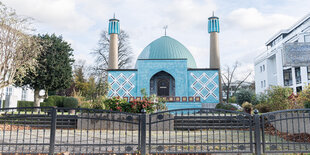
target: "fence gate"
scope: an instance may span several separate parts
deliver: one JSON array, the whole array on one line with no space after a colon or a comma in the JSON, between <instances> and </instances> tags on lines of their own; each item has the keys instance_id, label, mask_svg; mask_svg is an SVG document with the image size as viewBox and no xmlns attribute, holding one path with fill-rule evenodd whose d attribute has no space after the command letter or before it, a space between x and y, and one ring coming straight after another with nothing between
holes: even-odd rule
<instances>
[{"instance_id":1,"label":"fence gate","mask_svg":"<svg viewBox=\"0 0 310 155\"><path fill-rule=\"evenodd\" d=\"M151 153L253 153L253 137L254 131L253 120L251 115L245 113L226 110L212 109L179 109L177 110L173 110L151 114L149 115L148 122L148 152Z\"/></svg>"},{"instance_id":2,"label":"fence gate","mask_svg":"<svg viewBox=\"0 0 310 155\"><path fill-rule=\"evenodd\" d=\"M44 153L49 153L50 149L51 127L52 118L50 112L51 108L39 108L41 112L34 112L34 108L7 108L5 109L1 109L0 126L0 152L4 154L27 153L37 153L35 152Z\"/></svg>"},{"instance_id":3,"label":"fence gate","mask_svg":"<svg viewBox=\"0 0 310 155\"><path fill-rule=\"evenodd\" d=\"M262 115L262 135L263 149L265 153L297 153L310 152L310 109L298 109L296 110L290 110L280 111L268 113Z\"/></svg>"},{"instance_id":4,"label":"fence gate","mask_svg":"<svg viewBox=\"0 0 310 155\"><path fill-rule=\"evenodd\" d=\"M140 144L140 114L134 114L93 109L77 109L71 114L77 118L69 120L70 115L61 114L69 110L63 109L58 109L62 112L57 115L57 122L63 122L59 124L58 123L55 132L55 150L52 152L64 152L88 154L98 154L105 153L103 154L114 153L122 154L127 153L138 153ZM76 127L71 126L75 123Z\"/></svg>"}]
</instances>

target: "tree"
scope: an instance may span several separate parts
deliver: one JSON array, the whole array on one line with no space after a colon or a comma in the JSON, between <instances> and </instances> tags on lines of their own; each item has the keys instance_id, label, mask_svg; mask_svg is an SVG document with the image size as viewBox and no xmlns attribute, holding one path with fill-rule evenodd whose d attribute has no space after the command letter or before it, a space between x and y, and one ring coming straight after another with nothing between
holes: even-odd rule
<instances>
[{"instance_id":1,"label":"tree","mask_svg":"<svg viewBox=\"0 0 310 155\"><path fill-rule=\"evenodd\" d=\"M36 38L26 33L31 33L33 30L30 23L31 19L19 16L13 9L7 7L0 2L0 63L0 89L14 83L15 79L20 79L26 74L26 70L31 70L35 68L36 62L34 58L39 54L41 47L37 42Z\"/></svg>"},{"instance_id":2,"label":"tree","mask_svg":"<svg viewBox=\"0 0 310 155\"><path fill-rule=\"evenodd\" d=\"M100 38L98 42L98 46L97 48L92 54L96 56L96 66L94 66L94 70L96 74L102 77L105 77L106 71L108 67L109 51L109 44L110 40L109 35L107 31L103 31L100 36ZM132 57L132 53L131 48L129 45L129 36L125 31L121 30L119 35L118 46L118 66L120 69L125 68L129 67L127 66L131 63Z\"/></svg>"},{"instance_id":3,"label":"tree","mask_svg":"<svg viewBox=\"0 0 310 155\"><path fill-rule=\"evenodd\" d=\"M231 96L235 96L234 95L237 91L243 82L245 82L251 74L251 72L247 73L242 80L238 81L237 81L235 77L235 73L237 69L240 65L240 64L237 60L232 67L228 66L224 67L223 72L221 78L222 76L222 81L224 85L224 89L223 89L226 94L226 103L228 103L230 96L231 84L236 81L237 85L232 91L233 91L233 95Z\"/></svg>"},{"instance_id":4,"label":"tree","mask_svg":"<svg viewBox=\"0 0 310 155\"><path fill-rule=\"evenodd\" d=\"M50 35L47 34L43 35L39 35L36 37L40 39L40 43L43 48L40 55L37 58L38 65L35 68L35 70L28 70L25 77L21 80L16 80L16 85L23 86L27 85L34 89L34 98L35 106L38 107L40 106L40 99L47 97L47 92L50 90L54 91L54 90L67 88L71 85L72 79L72 65L74 61L72 57L72 52L73 50L70 46L70 44L63 40L64 39L60 36L57 37L55 34ZM39 95L40 90L45 90L45 95L41 96Z\"/></svg>"}]
</instances>

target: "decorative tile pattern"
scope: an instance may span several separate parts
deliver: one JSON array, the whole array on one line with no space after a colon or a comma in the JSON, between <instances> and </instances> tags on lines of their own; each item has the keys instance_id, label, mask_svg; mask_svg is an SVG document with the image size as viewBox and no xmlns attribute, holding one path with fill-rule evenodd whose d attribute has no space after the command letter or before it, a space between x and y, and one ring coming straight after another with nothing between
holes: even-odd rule
<instances>
[{"instance_id":1,"label":"decorative tile pattern","mask_svg":"<svg viewBox=\"0 0 310 155\"><path fill-rule=\"evenodd\" d=\"M193 73L190 74L195 80L191 85L190 87L195 91L195 94L192 96L198 96L205 100L209 98L209 96L211 96L218 100L218 97L215 92L218 87L218 85L215 81L216 78L218 78L218 74L217 72L210 76L209 76L205 73L203 73L199 76L198 76Z\"/></svg>"},{"instance_id":2,"label":"decorative tile pattern","mask_svg":"<svg viewBox=\"0 0 310 155\"><path fill-rule=\"evenodd\" d=\"M200 102L200 97L195 97L195 102Z\"/></svg>"},{"instance_id":3,"label":"decorative tile pattern","mask_svg":"<svg viewBox=\"0 0 310 155\"><path fill-rule=\"evenodd\" d=\"M123 73L121 73L117 76L115 76L111 74L109 74L109 78L113 79L112 80L111 84L110 82L111 88L111 92L110 96L122 96L120 97L129 96L134 96L131 93L131 92L135 87L135 86L131 80L135 75L135 73L130 74L127 78Z\"/></svg>"}]
</instances>

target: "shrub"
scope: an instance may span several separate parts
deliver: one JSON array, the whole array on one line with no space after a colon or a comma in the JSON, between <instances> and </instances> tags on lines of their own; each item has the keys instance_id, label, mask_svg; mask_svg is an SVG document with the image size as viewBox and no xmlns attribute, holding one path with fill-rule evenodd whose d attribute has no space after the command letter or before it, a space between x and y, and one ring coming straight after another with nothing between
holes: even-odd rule
<instances>
[{"instance_id":1,"label":"shrub","mask_svg":"<svg viewBox=\"0 0 310 155\"><path fill-rule=\"evenodd\" d=\"M53 103L45 102L41 102L40 105L40 107L54 107L55 105Z\"/></svg>"},{"instance_id":2,"label":"shrub","mask_svg":"<svg viewBox=\"0 0 310 155\"><path fill-rule=\"evenodd\" d=\"M268 90L268 105L270 106L270 110L273 111L289 109L290 103L291 105L291 100L289 98L292 93L293 93L291 88L278 86L272 86L271 89Z\"/></svg>"},{"instance_id":3,"label":"shrub","mask_svg":"<svg viewBox=\"0 0 310 155\"><path fill-rule=\"evenodd\" d=\"M30 101L18 101L17 103L17 107L34 107L34 102ZM18 111L30 111L33 109L18 109Z\"/></svg>"},{"instance_id":4,"label":"shrub","mask_svg":"<svg viewBox=\"0 0 310 155\"><path fill-rule=\"evenodd\" d=\"M63 103L64 105L64 98L66 97L62 96L49 96L48 98L43 101L47 103L50 105L56 106L59 107L64 107Z\"/></svg>"},{"instance_id":5,"label":"shrub","mask_svg":"<svg viewBox=\"0 0 310 155\"><path fill-rule=\"evenodd\" d=\"M236 96L231 96L228 101L230 103L236 103Z\"/></svg>"},{"instance_id":6,"label":"shrub","mask_svg":"<svg viewBox=\"0 0 310 155\"><path fill-rule=\"evenodd\" d=\"M251 113L253 106L252 104L248 102L244 102L242 105L242 107L244 110L246 112L250 114L251 114Z\"/></svg>"},{"instance_id":7,"label":"shrub","mask_svg":"<svg viewBox=\"0 0 310 155\"><path fill-rule=\"evenodd\" d=\"M242 105L242 108L247 109L252 109L253 107L253 105L252 104L248 102L244 102Z\"/></svg>"},{"instance_id":8,"label":"shrub","mask_svg":"<svg viewBox=\"0 0 310 155\"><path fill-rule=\"evenodd\" d=\"M255 104L255 109L256 109L261 113L266 113L271 111L269 105L265 103L261 103L256 105Z\"/></svg>"},{"instance_id":9,"label":"shrub","mask_svg":"<svg viewBox=\"0 0 310 155\"><path fill-rule=\"evenodd\" d=\"M310 102L305 102L304 104L304 108L310 108Z\"/></svg>"},{"instance_id":10,"label":"shrub","mask_svg":"<svg viewBox=\"0 0 310 155\"><path fill-rule=\"evenodd\" d=\"M240 90L236 93L236 104L237 102L240 106L241 105L245 102L249 102L251 103L253 99L254 101L255 97L252 97L256 95L255 94L253 91L245 89L242 89Z\"/></svg>"},{"instance_id":11,"label":"shrub","mask_svg":"<svg viewBox=\"0 0 310 155\"><path fill-rule=\"evenodd\" d=\"M222 103L218 103L220 104L217 104L215 108L218 109L231 110L235 111L238 109L236 107L230 104Z\"/></svg>"},{"instance_id":12,"label":"shrub","mask_svg":"<svg viewBox=\"0 0 310 155\"><path fill-rule=\"evenodd\" d=\"M34 107L34 102L30 101L18 101L17 106L18 107Z\"/></svg>"},{"instance_id":13,"label":"shrub","mask_svg":"<svg viewBox=\"0 0 310 155\"><path fill-rule=\"evenodd\" d=\"M63 107L70 108L78 108L78 100L76 98L72 97L65 97L63 100Z\"/></svg>"},{"instance_id":14,"label":"shrub","mask_svg":"<svg viewBox=\"0 0 310 155\"><path fill-rule=\"evenodd\" d=\"M310 108L309 103L310 105L310 85L308 86L306 86L303 90L298 96L297 102L301 104L306 108L308 108L306 107Z\"/></svg>"},{"instance_id":15,"label":"shrub","mask_svg":"<svg viewBox=\"0 0 310 155\"><path fill-rule=\"evenodd\" d=\"M91 103L90 102L90 107L94 109L105 109L105 102L106 98L104 97L98 97L96 100Z\"/></svg>"},{"instance_id":16,"label":"shrub","mask_svg":"<svg viewBox=\"0 0 310 155\"><path fill-rule=\"evenodd\" d=\"M83 101L85 102L78 103L80 104L80 108L84 108L91 109L92 108L92 104L93 103L89 102Z\"/></svg>"}]
</instances>

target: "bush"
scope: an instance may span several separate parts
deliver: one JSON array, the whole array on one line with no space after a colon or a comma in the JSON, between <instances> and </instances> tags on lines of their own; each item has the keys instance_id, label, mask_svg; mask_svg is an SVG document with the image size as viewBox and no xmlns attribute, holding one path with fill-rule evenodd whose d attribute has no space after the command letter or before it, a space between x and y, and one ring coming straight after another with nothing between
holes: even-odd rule
<instances>
[{"instance_id":1,"label":"bush","mask_svg":"<svg viewBox=\"0 0 310 155\"><path fill-rule=\"evenodd\" d=\"M298 96L297 102L300 104L301 104L306 108L310 108L310 85L308 86L306 86L303 90Z\"/></svg>"},{"instance_id":2,"label":"bush","mask_svg":"<svg viewBox=\"0 0 310 155\"><path fill-rule=\"evenodd\" d=\"M97 99L90 104L90 108L97 109L105 109L105 102L106 98L104 97L98 97Z\"/></svg>"},{"instance_id":3,"label":"bush","mask_svg":"<svg viewBox=\"0 0 310 155\"><path fill-rule=\"evenodd\" d=\"M291 95L293 93L291 88L278 86L272 86L271 89L268 90L268 105L270 106L270 110L273 111L289 109L291 102L291 100L289 98Z\"/></svg>"},{"instance_id":4,"label":"bush","mask_svg":"<svg viewBox=\"0 0 310 155\"><path fill-rule=\"evenodd\" d=\"M255 104L255 109L256 109L261 113L266 113L271 111L269 105L265 103L261 103L256 105Z\"/></svg>"},{"instance_id":5,"label":"bush","mask_svg":"<svg viewBox=\"0 0 310 155\"><path fill-rule=\"evenodd\" d=\"M304 104L304 108L310 108L310 102L305 102Z\"/></svg>"},{"instance_id":6,"label":"bush","mask_svg":"<svg viewBox=\"0 0 310 155\"><path fill-rule=\"evenodd\" d=\"M251 113L253 106L252 104L248 102L244 102L242 105L242 107L244 110L246 112L250 114L251 114Z\"/></svg>"},{"instance_id":7,"label":"bush","mask_svg":"<svg viewBox=\"0 0 310 155\"><path fill-rule=\"evenodd\" d=\"M242 89L240 90L236 93L236 104L237 102L240 106L241 105L245 102L253 103L252 102L252 100L255 100L255 97L252 97L256 95L255 94L253 91L245 89Z\"/></svg>"},{"instance_id":8,"label":"bush","mask_svg":"<svg viewBox=\"0 0 310 155\"><path fill-rule=\"evenodd\" d=\"M231 96L228 101L230 103L236 103L236 96Z\"/></svg>"},{"instance_id":9,"label":"bush","mask_svg":"<svg viewBox=\"0 0 310 155\"><path fill-rule=\"evenodd\" d=\"M40 107L54 107L55 105L53 103L45 102L41 102L40 105Z\"/></svg>"},{"instance_id":10,"label":"bush","mask_svg":"<svg viewBox=\"0 0 310 155\"><path fill-rule=\"evenodd\" d=\"M218 109L231 110L235 111L238 109L236 107L230 104L222 103L218 103L220 104L217 104L215 108Z\"/></svg>"},{"instance_id":11,"label":"bush","mask_svg":"<svg viewBox=\"0 0 310 155\"><path fill-rule=\"evenodd\" d=\"M248 102L244 102L242 105L243 110L244 109L249 109L250 111L253 107L253 105L252 104Z\"/></svg>"},{"instance_id":12,"label":"bush","mask_svg":"<svg viewBox=\"0 0 310 155\"><path fill-rule=\"evenodd\" d=\"M34 102L30 101L18 101L17 106L18 107L34 107Z\"/></svg>"},{"instance_id":13,"label":"bush","mask_svg":"<svg viewBox=\"0 0 310 155\"><path fill-rule=\"evenodd\" d=\"M90 102L84 101L80 103L78 104L80 104L80 108L82 108L91 109L92 107L92 103Z\"/></svg>"},{"instance_id":14,"label":"bush","mask_svg":"<svg viewBox=\"0 0 310 155\"><path fill-rule=\"evenodd\" d=\"M76 98L72 97L65 97L63 100L63 107L68 108L78 108L78 100Z\"/></svg>"},{"instance_id":15,"label":"bush","mask_svg":"<svg viewBox=\"0 0 310 155\"><path fill-rule=\"evenodd\" d=\"M47 103L50 105L56 106L59 107L64 107L64 99L67 97L61 96L49 96L48 98L43 101Z\"/></svg>"}]
</instances>

